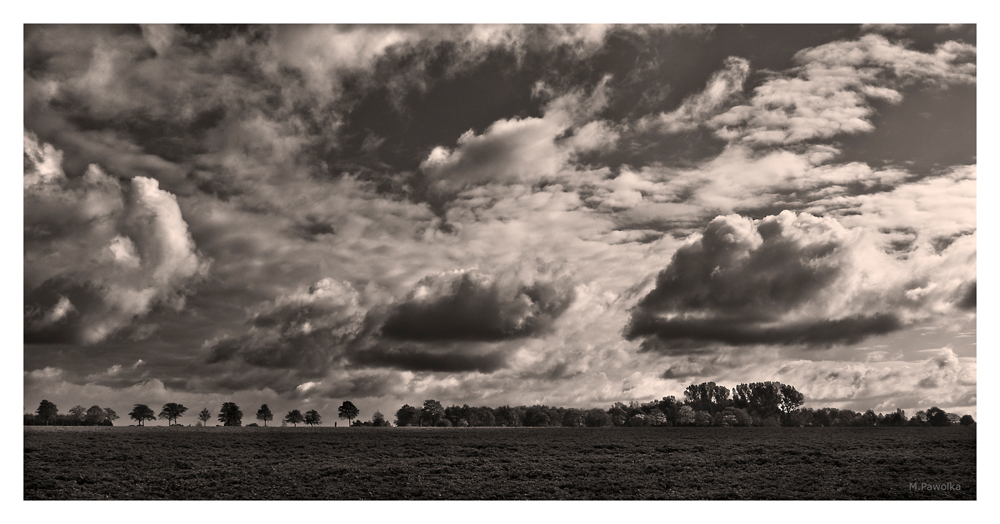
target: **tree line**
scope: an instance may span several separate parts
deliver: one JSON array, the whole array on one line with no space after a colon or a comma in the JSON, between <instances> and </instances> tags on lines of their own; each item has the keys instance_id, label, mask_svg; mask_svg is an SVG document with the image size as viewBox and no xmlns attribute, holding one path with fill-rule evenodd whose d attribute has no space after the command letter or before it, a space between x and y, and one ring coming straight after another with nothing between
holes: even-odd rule
<instances>
[{"instance_id":1,"label":"tree line","mask_svg":"<svg viewBox=\"0 0 1000 524\"><path fill-rule=\"evenodd\" d=\"M681 400L671 396L649 402L616 403L606 410L600 408L586 409L554 407L539 405L528 406L472 407L468 405L443 407L436 399L425 400L421 408L405 404L395 413L395 426L478 427L562 426L566 427L649 426L773 426L799 427L822 426L884 426L888 427L970 425L976 423L971 415L957 416L933 406L908 418L903 410L881 415L869 410L863 413L837 408L801 408L805 397L792 386L776 382L759 382L740 384L733 389L710 382L688 385ZM111 425L119 417L109 408L74 406L68 415L59 415L56 405L44 399L35 414L25 415L25 425ZM348 425L385 427L393 425L377 410L370 421L357 420L361 412L351 401L345 401L338 409L338 418L348 420ZM312 426L323 424L321 416L315 409L302 413L296 409L288 412L281 420L283 426L302 423ZM216 418L223 426L242 426L243 413L236 403L225 402ZM175 426L188 408L178 403L166 403L157 416ZM136 404L128 416L142 426L145 421L157 419L153 409L143 404ZM266 403L256 412L256 418L266 426L275 417ZM213 414L205 407L196 417L206 426Z\"/></svg>"},{"instance_id":2,"label":"tree line","mask_svg":"<svg viewBox=\"0 0 1000 524\"><path fill-rule=\"evenodd\" d=\"M34 414L24 414L24 425L56 425L60 426L99 425L111 426L119 417L111 408L102 408L95 406L88 409L78 405L71 409L69 414L60 415L55 404L47 400L42 400ZM189 409L180 403L166 403L158 415L147 404L136 404L128 414L129 419L136 421L138 426L145 426L144 422L158 419L167 420L169 426L182 426L177 422ZM303 413L296 409L288 412L282 420L282 425L292 424L294 428L300 422L312 426L323 424L321 416L316 410L309 410ZM235 402L226 402L222 406L216 418L224 426L242 426L243 412ZM341 419L352 420L358 416L359 410L349 401L345 401L338 410ZM265 427L275 417L266 403L256 412L256 419L262 421ZM197 416L199 426L208 424L213 415L206 406ZM255 422L247 426L259 426Z\"/></svg>"}]
</instances>

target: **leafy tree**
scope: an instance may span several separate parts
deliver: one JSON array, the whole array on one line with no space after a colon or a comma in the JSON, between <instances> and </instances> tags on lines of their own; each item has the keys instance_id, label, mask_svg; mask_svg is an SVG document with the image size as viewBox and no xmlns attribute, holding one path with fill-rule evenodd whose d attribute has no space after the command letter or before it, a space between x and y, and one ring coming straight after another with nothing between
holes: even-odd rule
<instances>
[{"instance_id":1,"label":"leafy tree","mask_svg":"<svg viewBox=\"0 0 1000 524\"><path fill-rule=\"evenodd\" d=\"M135 404L133 410L128 414L130 418L137 421L139 426L144 426L144 421L149 420L151 421L156 419L154 411L146 405L142 404Z\"/></svg>"},{"instance_id":2,"label":"leafy tree","mask_svg":"<svg viewBox=\"0 0 1000 524\"><path fill-rule=\"evenodd\" d=\"M733 405L738 408L746 409L750 414L762 419L789 413L800 406L804 401L804 396L793 387L777 382L759 382L738 385L733 392Z\"/></svg>"},{"instance_id":3,"label":"leafy tree","mask_svg":"<svg viewBox=\"0 0 1000 524\"><path fill-rule=\"evenodd\" d=\"M321 417L319 413L315 410L310 410L305 413L304 420L305 423L313 426L321 424Z\"/></svg>"},{"instance_id":4,"label":"leafy tree","mask_svg":"<svg viewBox=\"0 0 1000 524\"><path fill-rule=\"evenodd\" d=\"M435 426L444 416L444 409L438 401L431 399L424 401L420 414L420 426L426 425Z\"/></svg>"},{"instance_id":5,"label":"leafy tree","mask_svg":"<svg viewBox=\"0 0 1000 524\"><path fill-rule=\"evenodd\" d=\"M263 404L256 414L256 419L263 421L266 428L267 422L273 420L273 415L269 408L267 404Z\"/></svg>"},{"instance_id":6,"label":"leafy tree","mask_svg":"<svg viewBox=\"0 0 1000 524\"><path fill-rule=\"evenodd\" d=\"M211 415L210 411L206 407L199 413L198 418L205 425L207 425L207 422L211 419Z\"/></svg>"},{"instance_id":7,"label":"leafy tree","mask_svg":"<svg viewBox=\"0 0 1000 524\"><path fill-rule=\"evenodd\" d=\"M627 415L626 406L619 402L612 406L608 411L610 417L614 426L624 426L627 420Z\"/></svg>"},{"instance_id":8,"label":"leafy tree","mask_svg":"<svg viewBox=\"0 0 1000 524\"><path fill-rule=\"evenodd\" d=\"M967 414L962 416L960 420L960 424L966 427L968 427L971 425L975 423L975 421L971 415Z\"/></svg>"},{"instance_id":9,"label":"leafy tree","mask_svg":"<svg viewBox=\"0 0 1000 524\"><path fill-rule=\"evenodd\" d=\"M562 422L562 426L573 427L577 427L584 426L585 411L573 408L570 408L565 411Z\"/></svg>"},{"instance_id":10,"label":"leafy tree","mask_svg":"<svg viewBox=\"0 0 1000 524\"><path fill-rule=\"evenodd\" d=\"M85 425L98 425L102 423L106 418L105 411L101 408L96 405L88 409L85 415Z\"/></svg>"},{"instance_id":11,"label":"leafy tree","mask_svg":"<svg viewBox=\"0 0 1000 524\"><path fill-rule=\"evenodd\" d=\"M633 427L646 427L651 425L650 417L642 413L638 413L633 415L626 421L626 425Z\"/></svg>"},{"instance_id":12,"label":"leafy tree","mask_svg":"<svg viewBox=\"0 0 1000 524\"><path fill-rule=\"evenodd\" d=\"M418 419L419 415L418 410L416 407L405 404L396 412L396 421L395 423L397 427L401 427L413 425Z\"/></svg>"},{"instance_id":13,"label":"leafy tree","mask_svg":"<svg viewBox=\"0 0 1000 524\"><path fill-rule=\"evenodd\" d=\"M547 409L542 406L532 406L526 410L524 422L524 426L548 426L552 421Z\"/></svg>"},{"instance_id":14,"label":"leafy tree","mask_svg":"<svg viewBox=\"0 0 1000 524\"><path fill-rule=\"evenodd\" d=\"M675 422L677 426L684 426L693 425L695 422L695 412L690 406L684 405L679 408L677 414Z\"/></svg>"},{"instance_id":15,"label":"leafy tree","mask_svg":"<svg viewBox=\"0 0 1000 524\"><path fill-rule=\"evenodd\" d=\"M243 414L238 405L232 402L224 403L218 416L218 420L224 424L224 426L242 426L242 418Z\"/></svg>"},{"instance_id":16,"label":"leafy tree","mask_svg":"<svg viewBox=\"0 0 1000 524\"><path fill-rule=\"evenodd\" d=\"M712 382L689 385L684 392L685 400L694 410L698 410L713 414L727 407L731 402L729 398L730 390L725 387Z\"/></svg>"},{"instance_id":17,"label":"leafy tree","mask_svg":"<svg viewBox=\"0 0 1000 524\"><path fill-rule=\"evenodd\" d=\"M81 405L77 405L70 409L70 413L72 417L79 421L84 421L86 416L87 409Z\"/></svg>"},{"instance_id":18,"label":"leafy tree","mask_svg":"<svg viewBox=\"0 0 1000 524\"><path fill-rule=\"evenodd\" d=\"M611 416L605 411L599 408L595 408L588 411L585 416L585 425L588 427L602 427L611 426L612 424Z\"/></svg>"},{"instance_id":19,"label":"leafy tree","mask_svg":"<svg viewBox=\"0 0 1000 524\"><path fill-rule=\"evenodd\" d=\"M338 409L338 414L340 419L348 419L349 423L355 418L359 415L359 411L357 407L355 407L353 403L349 401L345 401Z\"/></svg>"},{"instance_id":20,"label":"leafy tree","mask_svg":"<svg viewBox=\"0 0 1000 524\"><path fill-rule=\"evenodd\" d=\"M292 423L293 427L297 427L297 423L301 423L305 421L304 417L299 410L296 409L288 412L283 420L287 423Z\"/></svg>"},{"instance_id":21,"label":"leafy tree","mask_svg":"<svg viewBox=\"0 0 1000 524\"><path fill-rule=\"evenodd\" d=\"M107 421L112 422L120 418L113 409L109 408L104 408L105 418Z\"/></svg>"},{"instance_id":22,"label":"leafy tree","mask_svg":"<svg viewBox=\"0 0 1000 524\"><path fill-rule=\"evenodd\" d=\"M951 424L946 412L937 407L933 407L927 410L926 415L930 424L930 425L939 427L943 426L947 426Z\"/></svg>"},{"instance_id":23,"label":"leafy tree","mask_svg":"<svg viewBox=\"0 0 1000 524\"><path fill-rule=\"evenodd\" d=\"M168 424L172 425L175 424L177 420L189 408L177 403L166 403L159 414L159 418L168 420Z\"/></svg>"},{"instance_id":24,"label":"leafy tree","mask_svg":"<svg viewBox=\"0 0 1000 524\"><path fill-rule=\"evenodd\" d=\"M667 424L667 419L665 415L659 408L652 407L647 415L650 420L650 425L655 426L663 426Z\"/></svg>"},{"instance_id":25,"label":"leafy tree","mask_svg":"<svg viewBox=\"0 0 1000 524\"><path fill-rule=\"evenodd\" d=\"M39 418L47 425L50 421L55 419L58 414L58 409L55 404L47 400L42 400L36 412Z\"/></svg>"},{"instance_id":26,"label":"leafy tree","mask_svg":"<svg viewBox=\"0 0 1000 524\"><path fill-rule=\"evenodd\" d=\"M385 416L376 409L372 417L372 422L373 426L382 427L389 426L389 422L385 420Z\"/></svg>"}]
</instances>

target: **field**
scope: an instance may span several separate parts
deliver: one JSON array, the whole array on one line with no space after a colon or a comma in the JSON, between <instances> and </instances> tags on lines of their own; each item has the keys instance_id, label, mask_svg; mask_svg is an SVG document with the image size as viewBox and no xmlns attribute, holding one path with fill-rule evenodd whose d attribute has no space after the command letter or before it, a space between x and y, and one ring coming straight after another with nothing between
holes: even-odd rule
<instances>
[{"instance_id":1,"label":"field","mask_svg":"<svg viewBox=\"0 0 1000 524\"><path fill-rule=\"evenodd\" d=\"M960 427L926 428L379 428L24 427L24 499L378 499L490 499L969 499L976 499L976 431ZM950 483L952 489L934 490L929 485Z\"/></svg>"}]
</instances>

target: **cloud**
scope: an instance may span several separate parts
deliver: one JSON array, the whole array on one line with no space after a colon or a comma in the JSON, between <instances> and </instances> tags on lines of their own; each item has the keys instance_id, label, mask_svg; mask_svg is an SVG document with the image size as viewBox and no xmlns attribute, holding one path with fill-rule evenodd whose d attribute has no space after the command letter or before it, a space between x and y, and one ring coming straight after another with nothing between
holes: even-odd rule
<instances>
[{"instance_id":1,"label":"cloud","mask_svg":"<svg viewBox=\"0 0 1000 524\"><path fill-rule=\"evenodd\" d=\"M475 371L481 373L492 373L508 366L507 355L500 350L483 354L474 354L460 348L444 352L423 350L412 348L394 348L376 347L353 353L352 362L358 366L392 368L416 372L436 372L455 373Z\"/></svg>"},{"instance_id":2,"label":"cloud","mask_svg":"<svg viewBox=\"0 0 1000 524\"><path fill-rule=\"evenodd\" d=\"M908 49L877 34L867 34L854 41L839 41L800 51L792 57L797 66L784 74L777 74L756 88L748 104L736 106L708 120L707 124L722 139L761 146L794 144L809 140L830 138L837 135L872 131L873 126L869 118L873 112L868 100L883 100L893 103L902 100L899 87L916 82L942 87L950 85L975 83L975 46L951 41L936 46L932 54Z\"/></svg>"},{"instance_id":3,"label":"cloud","mask_svg":"<svg viewBox=\"0 0 1000 524\"><path fill-rule=\"evenodd\" d=\"M359 303L359 293L349 284L328 279L319 280L308 288L258 307L248 322L247 332L241 335L226 337L210 342L207 347L207 363L212 364L238 359L252 366L279 369L295 369L311 375L321 374L344 353L346 345L359 333L363 316Z\"/></svg>"},{"instance_id":4,"label":"cloud","mask_svg":"<svg viewBox=\"0 0 1000 524\"><path fill-rule=\"evenodd\" d=\"M40 144L32 133L25 132L25 320L26 342L78 342L92 344L105 339L147 313L156 305L180 310L190 286L207 272L209 262L197 251L174 195L160 189L157 181L143 177L133 177L125 187L93 164L81 178L68 179L59 166L60 155L49 144Z\"/></svg>"},{"instance_id":5,"label":"cloud","mask_svg":"<svg viewBox=\"0 0 1000 524\"><path fill-rule=\"evenodd\" d=\"M737 57L730 57L725 60L723 69L712 74L703 91L691 95L684 99L679 107L668 113L663 113L653 118L644 118L639 122L640 127L656 126L661 132L674 133L693 130L723 110L726 104L733 102L738 95L742 93L744 84L750 72L750 65L747 60Z\"/></svg>"},{"instance_id":6,"label":"cloud","mask_svg":"<svg viewBox=\"0 0 1000 524\"><path fill-rule=\"evenodd\" d=\"M465 271L431 275L421 280L405 300L390 307L381 326L381 335L390 339L427 342L434 341L498 341L533 336L546 332L552 324L573 302L574 291L567 283L538 281L530 284L521 283L509 278L497 278L475 271Z\"/></svg>"},{"instance_id":7,"label":"cloud","mask_svg":"<svg viewBox=\"0 0 1000 524\"><path fill-rule=\"evenodd\" d=\"M911 322L937 316L952 308L957 288L966 282L941 269L948 267L968 267L964 255L960 264L948 263L948 254L930 259L899 261L879 248L873 237L859 228L847 229L834 219L786 212L756 222L736 215L719 216L706 227L702 235L676 251L669 265L657 277L655 287L636 304L624 334L629 339L643 338L642 350L674 354L706 352L712 345L735 346L766 344L826 346L857 342L871 336L891 333ZM955 254L966 252L953 246Z\"/></svg>"},{"instance_id":8,"label":"cloud","mask_svg":"<svg viewBox=\"0 0 1000 524\"><path fill-rule=\"evenodd\" d=\"M426 176L432 191L441 194L453 193L472 186L493 183L504 184L525 183L530 184L558 177L576 153L607 147L617 139L617 132L607 123L592 118L607 102L607 76L587 95L578 89L553 98L544 107L542 117L529 117L497 120L479 135L470 130L459 137L454 150L441 146L435 147L419 167ZM538 96L551 96L550 90L543 83L535 87Z\"/></svg>"}]
</instances>

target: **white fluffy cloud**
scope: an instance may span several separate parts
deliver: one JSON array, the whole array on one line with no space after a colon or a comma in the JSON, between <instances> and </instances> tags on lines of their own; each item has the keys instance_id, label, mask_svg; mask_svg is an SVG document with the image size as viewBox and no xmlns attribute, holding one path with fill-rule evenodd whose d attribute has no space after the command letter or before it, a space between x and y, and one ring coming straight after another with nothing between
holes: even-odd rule
<instances>
[{"instance_id":1,"label":"white fluffy cloud","mask_svg":"<svg viewBox=\"0 0 1000 524\"><path fill-rule=\"evenodd\" d=\"M432 190L443 193L452 193L475 185L527 183L556 179L567 169L571 175L573 170L568 164L575 154L611 145L619 135L609 123L591 119L607 102L607 77L588 95L578 90L555 97L545 105L543 116L499 120L490 125L480 136L470 130L459 137L453 150L440 146L435 148L421 165L421 169L429 178ZM542 96L552 96L544 85L539 85L535 92Z\"/></svg>"},{"instance_id":2,"label":"white fluffy cloud","mask_svg":"<svg viewBox=\"0 0 1000 524\"><path fill-rule=\"evenodd\" d=\"M792 58L799 66L764 82L755 89L749 103L735 106L707 122L721 138L756 145L796 144L807 140L871 131L874 127L869 119L873 112L869 100L901 101L902 95L895 89L910 82L922 82L940 86L975 82L975 46L951 41L938 45L932 54L913 51L878 34L868 34L855 41L839 41L800 51Z\"/></svg>"},{"instance_id":3,"label":"white fluffy cloud","mask_svg":"<svg viewBox=\"0 0 1000 524\"><path fill-rule=\"evenodd\" d=\"M916 322L948 315L966 316L961 305L963 289L975 280L974 247L967 241L957 241L940 253L926 252L905 260L886 253L875 235L862 228L846 228L834 219L786 211L756 222L736 215L718 217L709 224L701 236L678 250L657 279L655 288L644 297L633 312L626 337L644 339L644 349L676 354L704 351L710 345L798 344L823 346L857 342L869 336L889 333Z\"/></svg>"},{"instance_id":4,"label":"white fluffy cloud","mask_svg":"<svg viewBox=\"0 0 1000 524\"><path fill-rule=\"evenodd\" d=\"M178 309L183 307L185 294L192 281L207 272L208 262L198 254L174 196L160 189L156 180L136 176L124 187L94 164L80 179L68 179L59 166L60 154L47 144L40 144L34 136L25 132L25 238L26 331L32 336L77 340L87 343L97 343L147 313L157 304Z\"/></svg>"}]
</instances>

